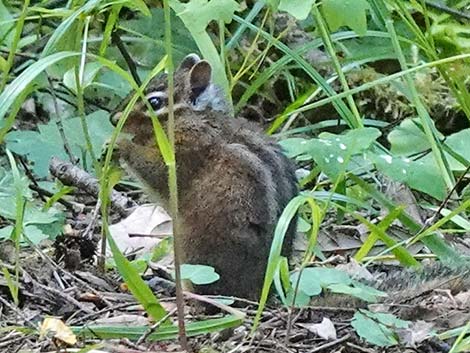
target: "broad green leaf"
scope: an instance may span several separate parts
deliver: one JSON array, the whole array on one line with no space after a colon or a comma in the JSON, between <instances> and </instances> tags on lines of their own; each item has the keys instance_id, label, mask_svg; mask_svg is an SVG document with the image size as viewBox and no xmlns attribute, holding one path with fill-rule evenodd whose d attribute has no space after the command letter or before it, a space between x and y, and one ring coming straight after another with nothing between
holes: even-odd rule
<instances>
[{"instance_id":1,"label":"broad green leaf","mask_svg":"<svg viewBox=\"0 0 470 353\"><path fill-rule=\"evenodd\" d=\"M401 124L392 131L390 133L387 137L391 145L391 151L393 155L410 155L425 151L431 148L431 146L425 134L418 126L419 120L417 119L405 119ZM438 138L442 139L444 137L439 132Z\"/></svg>"},{"instance_id":2,"label":"broad green leaf","mask_svg":"<svg viewBox=\"0 0 470 353\"><path fill-rule=\"evenodd\" d=\"M178 0L171 0L170 5L175 12L180 18L192 36L204 58L209 61L212 67L212 80L223 89L227 100L231 106L230 86L225 71L225 67L220 54L215 46L212 38L205 30L209 22L213 21L222 22L220 21L230 22L239 6L237 2L233 0L193 0L187 3L183 3Z\"/></svg>"},{"instance_id":3,"label":"broad green leaf","mask_svg":"<svg viewBox=\"0 0 470 353\"><path fill-rule=\"evenodd\" d=\"M49 239L53 240L39 228L35 226L31 225L29 226L25 226L23 230L24 234L24 236L28 238L29 241L35 245L39 244L42 241L48 239Z\"/></svg>"},{"instance_id":4,"label":"broad green leaf","mask_svg":"<svg viewBox=\"0 0 470 353\"><path fill-rule=\"evenodd\" d=\"M131 9L139 11L143 14L148 17L152 15L144 0L121 0L119 1L113 1L113 6L116 6L121 5ZM104 4L105 7L109 6L109 4Z\"/></svg>"},{"instance_id":5,"label":"broad green leaf","mask_svg":"<svg viewBox=\"0 0 470 353\"><path fill-rule=\"evenodd\" d=\"M213 267L205 265L181 264L181 280L189 280L196 285L200 285L209 284L217 281L220 277L215 271Z\"/></svg>"},{"instance_id":6,"label":"broad green leaf","mask_svg":"<svg viewBox=\"0 0 470 353\"><path fill-rule=\"evenodd\" d=\"M371 153L369 157L375 164L377 169L394 180L405 183L412 188L426 193L440 200L444 199L446 195L446 187L444 179L442 177L436 164L432 158L423 158L419 160L413 160L403 157L396 157L386 154L379 154L379 155Z\"/></svg>"},{"instance_id":7,"label":"broad green leaf","mask_svg":"<svg viewBox=\"0 0 470 353\"><path fill-rule=\"evenodd\" d=\"M359 282L353 282L354 285L347 285L342 283L338 284L333 284L327 287L329 290L334 293L346 294L360 299L367 302L371 303L375 303L378 301L378 297L382 297L386 296L386 293L376 290L375 288L364 285Z\"/></svg>"},{"instance_id":8,"label":"broad green leaf","mask_svg":"<svg viewBox=\"0 0 470 353\"><path fill-rule=\"evenodd\" d=\"M281 0L279 6L279 10L287 12L293 16L298 20L305 20L308 16L315 1L316 0Z\"/></svg>"},{"instance_id":9,"label":"broad green leaf","mask_svg":"<svg viewBox=\"0 0 470 353\"><path fill-rule=\"evenodd\" d=\"M368 313L369 316L376 319L381 323L385 325L390 326L397 328L405 328L409 327L410 322L398 318L394 315L389 313L374 312L374 313L370 312L372 313Z\"/></svg>"},{"instance_id":10,"label":"broad green leaf","mask_svg":"<svg viewBox=\"0 0 470 353\"><path fill-rule=\"evenodd\" d=\"M85 65L83 80L81 83L82 88L84 89L90 85L91 85L95 78L98 74L100 70L103 66L103 64L96 62L90 62ZM77 86L75 73L75 69L71 67L65 74L63 78L63 82L65 86L71 90L71 91L76 93Z\"/></svg>"},{"instance_id":11,"label":"broad green leaf","mask_svg":"<svg viewBox=\"0 0 470 353\"><path fill-rule=\"evenodd\" d=\"M358 128L360 129L349 130L346 134L338 135L327 133L320 134L320 138L316 138L306 141L300 141L301 147L294 153L300 153L310 155L324 172L333 180L352 166L351 161L353 156L362 152L368 148L380 135L380 131L375 128Z\"/></svg>"},{"instance_id":12,"label":"broad green leaf","mask_svg":"<svg viewBox=\"0 0 470 353\"><path fill-rule=\"evenodd\" d=\"M342 26L346 26L350 28L359 35L364 35L367 30L367 19L366 12L369 8L368 0L322 0L322 9L325 19L333 32Z\"/></svg>"},{"instance_id":13,"label":"broad green leaf","mask_svg":"<svg viewBox=\"0 0 470 353\"><path fill-rule=\"evenodd\" d=\"M305 293L301 290L298 290L297 294L295 296L295 303L293 302L294 298L294 292L295 292L294 288L290 288L292 289L287 292L286 299L286 305L294 305L295 307L299 307L299 308L308 306L311 300L311 296Z\"/></svg>"},{"instance_id":14,"label":"broad green leaf","mask_svg":"<svg viewBox=\"0 0 470 353\"><path fill-rule=\"evenodd\" d=\"M277 12L280 0L266 0L266 2L271 8L273 12Z\"/></svg>"},{"instance_id":15,"label":"broad green leaf","mask_svg":"<svg viewBox=\"0 0 470 353\"><path fill-rule=\"evenodd\" d=\"M378 323L374 320L363 313L363 309L361 312L357 312L354 316L351 325L355 330L358 335L370 343L379 346L383 347L387 347L392 346L398 344L398 341L393 331L384 325Z\"/></svg>"},{"instance_id":16,"label":"broad green leaf","mask_svg":"<svg viewBox=\"0 0 470 353\"><path fill-rule=\"evenodd\" d=\"M160 25L164 22L164 16L163 9L157 8L151 9L151 17L138 17L126 21L121 19L118 25L133 35L134 39L126 44L134 59L144 66L153 67L166 54L164 46L164 35L165 27ZM198 47L196 46L193 38L179 17L173 13L171 14L173 49L173 57L176 63L189 53L198 51ZM125 63L120 55L115 54L117 61L120 65L125 67ZM112 53L117 52L111 47L107 49Z\"/></svg>"},{"instance_id":17,"label":"broad green leaf","mask_svg":"<svg viewBox=\"0 0 470 353\"><path fill-rule=\"evenodd\" d=\"M352 280L348 274L342 271L330 268L309 268L304 268L299 284L299 290L302 290L306 294L312 296L320 294L323 288L327 288L335 284L351 285ZM298 281L299 272L294 272L291 276L292 287L296 287L297 279Z\"/></svg>"},{"instance_id":18,"label":"broad green leaf","mask_svg":"<svg viewBox=\"0 0 470 353\"><path fill-rule=\"evenodd\" d=\"M56 209L52 208L46 211L42 210L42 207L35 205L31 191L28 186L29 182L28 178L23 175L18 175L15 182L11 172L0 168L0 216L11 221L16 221L18 216L17 213L17 188L22 193L21 198L27 201L21 216L21 220L24 227L23 232L32 242L36 244L41 240L45 238L54 239L62 230L65 218L62 212ZM0 234L0 238L9 238L13 227L8 226L1 229Z\"/></svg>"},{"instance_id":19,"label":"broad green leaf","mask_svg":"<svg viewBox=\"0 0 470 353\"><path fill-rule=\"evenodd\" d=\"M0 228L0 241L2 240L11 239L13 230L14 230L14 227L10 225L9 225L2 228Z\"/></svg>"},{"instance_id":20,"label":"broad green leaf","mask_svg":"<svg viewBox=\"0 0 470 353\"><path fill-rule=\"evenodd\" d=\"M230 23L232 19L234 12L239 9L239 4L233 0L192 0L187 3L182 3L176 0L171 0L171 5L175 10L178 16L182 18L183 22L190 23L195 32L203 32L211 21L223 21L226 23Z\"/></svg>"},{"instance_id":21,"label":"broad green leaf","mask_svg":"<svg viewBox=\"0 0 470 353\"><path fill-rule=\"evenodd\" d=\"M4 46L10 47L13 39L14 34L14 30L10 30L15 26L14 18L5 6L2 0L0 0L0 44Z\"/></svg>"},{"instance_id":22,"label":"broad green leaf","mask_svg":"<svg viewBox=\"0 0 470 353\"><path fill-rule=\"evenodd\" d=\"M13 131L7 134L6 138L7 146L16 153L26 156L34 163L33 168L34 172L39 176L43 177L48 175L48 167L51 156L56 156L62 159L67 159L68 157L64 150L63 143L59 130L55 122L52 121L45 125L40 124L37 131L25 130L27 131ZM113 127L110 123L108 117L108 113L103 111L97 111L87 116L86 121L88 126L93 148L96 155L99 155L101 148L113 131ZM86 149L84 136L79 117L63 121L65 135L74 155L80 157Z\"/></svg>"},{"instance_id":23,"label":"broad green leaf","mask_svg":"<svg viewBox=\"0 0 470 353\"><path fill-rule=\"evenodd\" d=\"M447 137L445 142L447 146L464 158L470 162L470 129L467 128L451 135ZM464 171L466 168L466 166L459 163L456 159L451 156L448 156L451 169L455 171Z\"/></svg>"},{"instance_id":24,"label":"broad green leaf","mask_svg":"<svg viewBox=\"0 0 470 353\"><path fill-rule=\"evenodd\" d=\"M309 140L303 138L299 138L288 138L283 140L279 142L283 149L286 155L290 158L298 157L307 154L311 150L311 146L309 144ZM308 159L312 159L309 155ZM301 159L306 160L307 158L303 158Z\"/></svg>"},{"instance_id":25,"label":"broad green leaf","mask_svg":"<svg viewBox=\"0 0 470 353\"><path fill-rule=\"evenodd\" d=\"M319 295L322 291L322 287L318 277L309 275L309 273L305 268L300 279L298 290L306 295L311 296ZM293 288L295 288L299 276L299 272L295 272L291 277L291 284Z\"/></svg>"}]
</instances>

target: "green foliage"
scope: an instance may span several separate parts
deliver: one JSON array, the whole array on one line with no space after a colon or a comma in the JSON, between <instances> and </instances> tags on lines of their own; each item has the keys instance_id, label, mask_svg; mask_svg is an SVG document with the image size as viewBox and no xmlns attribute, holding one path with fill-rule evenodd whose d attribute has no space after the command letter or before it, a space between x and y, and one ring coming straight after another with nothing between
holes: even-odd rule
<instances>
[{"instance_id":1,"label":"green foliage","mask_svg":"<svg viewBox=\"0 0 470 353\"><path fill-rule=\"evenodd\" d=\"M305 20L308 16L311 10L312 6L316 1L313 0L281 0L278 9L282 11L285 11L299 20Z\"/></svg>"},{"instance_id":2,"label":"green foliage","mask_svg":"<svg viewBox=\"0 0 470 353\"><path fill-rule=\"evenodd\" d=\"M95 338L98 336L103 339L117 339L125 337L131 340L137 340L148 332L148 326L108 326L89 325L81 327L72 327L73 332L82 337ZM240 311L235 315L229 315L222 318L209 319L198 322L192 322L186 325L187 333L188 336L195 336L205 334L239 326L243 323L244 315ZM156 332L152 332L148 337L148 341L158 341L174 339L178 337L178 328L173 325L167 325L159 328Z\"/></svg>"},{"instance_id":3,"label":"green foliage","mask_svg":"<svg viewBox=\"0 0 470 353\"><path fill-rule=\"evenodd\" d=\"M181 267L181 280L190 280L193 284L200 285L209 284L218 281L220 277L215 271L213 267L205 265L182 264Z\"/></svg>"},{"instance_id":4,"label":"green foliage","mask_svg":"<svg viewBox=\"0 0 470 353\"><path fill-rule=\"evenodd\" d=\"M369 311L360 309L360 311L355 314L351 324L356 331L358 335L367 341L375 345L383 347L387 347L395 345L399 343L396 330L406 328L411 324L407 321L401 320L391 314L379 313L373 313Z\"/></svg>"},{"instance_id":5,"label":"green foliage","mask_svg":"<svg viewBox=\"0 0 470 353\"><path fill-rule=\"evenodd\" d=\"M48 175L48 167L51 156L56 156L63 159L67 159L67 155L64 149L63 141L56 123L52 121L47 124L41 124L37 126L38 131L25 130L23 131L13 131L7 134L6 139L7 147L14 152L27 157L34 163L33 170L38 176L43 177ZM108 114L103 111L96 111L86 117L87 124L89 129L92 140L94 152L99 155L104 142L110 137L113 128L109 121ZM63 125L65 135L74 155L80 157L84 166L89 165L89 156L86 151L85 141L79 118L72 118L64 121Z\"/></svg>"},{"instance_id":6,"label":"green foliage","mask_svg":"<svg viewBox=\"0 0 470 353\"><path fill-rule=\"evenodd\" d=\"M418 85L419 75L427 75L433 80L442 80L449 96L443 108L470 118L470 96L468 89L469 30L466 25L448 14L426 7L425 1L339 0L271 0L257 3L246 11L234 0L170 0L173 11L169 18L161 8L149 8L150 1L111 0L73 1L63 8L47 9L39 1L33 4L0 1L0 42L6 54L1 56L2 88L0 95L0 139L10 151L27 158L35 178L48 178L48 163L52 155L67 159L63 141L54 119L25 130L17 117L26 98L34 92L39 105L47 110L46 117L56 113L43 98L51 87L57 90L58 101L67 100L62 121L67 142L84 167L90 166L91 154L99 155L102 144L110 137L113 145L129 113L151 78L170 64L164 54L178 62L185 55L198 49L212 65L214 78L228 94L236 83L241 95L235 110L240 110L257 95L270 95L264 89L275 77L282 76L288 84L289 101L274 122L269 133L281 131L282 143L289 155L296 158L307 171L301 182L303 193L289 203L276 228L255 326L258 324L273 281L284 305L304 306L322 292L353 296L372 303L384 294L334 269L308 267L313 256L322 257L316 239L325 215L335 214L337 222L346 219L366 226L370 233L355 258L364 261L379 240L405 267L419 264L406 246L420 240L441 260L461 261L461 257L437 232L444 226L462 231L468 228L469 188L453 193L444 207L438 207L455 185L455 180L467 169L470 159L470 128L445 137L437 131L432 109L433 99L443 93ZM54 238L62 229L65 219L64 213L55 203L72 189L53 190L54 194L44 206L29 190L29 182L9 152L10 169L0 168L0 217L5 225L0 231L0 239L13 239L17 246ZM440 220L424 226L382 191L376 177L377 172L427 195L427 208L441 214ZM167 313L139 276L147 266L148 256L129 264L110 238L115 263L132 292L156 321ZM407 327L407 323L388 315L360 311L355 315L352 324L362 338L375 345L388 346L398 344L396 329ZM298 230L308 233L308 243L302 263L290 274L286 259L280 256L284 234L297 211L301 214ZM284 33L273 35L271 14L284 10L299 20L299 28L315 38L295 48L286 45ZM158 117L152 116L156 143L163 153L176 192L176 164L171 140ZM104 167L94 164L102 186L103 228L107 229L107 195L119 176L110 166L111 152L107 152ZM146 331L145 327L124 328L96 327L75 329L88 336L138 339ZM235 315L224 318L188 324L188 335L201 334L240 324L243 316ZM357 84L348 80L351 69L359 71L367 64L381 65L381 59L391 59L398 67ZM182 277L200 285L214 282L219 278L212 267L198 265L182 265ZM112 33L118 33L145 82L140 88L127 72L127 64L111 41ZM108 113L96 107L113 109L131 88L135 91L115 132L108 121ZM318 47L327 52L328 64L334 71L322 75L307 57ZM378 104L368 96L383 89L380 99L390 102L373 116L360 112L361 103ZM398 220L414 238L401 242L388 234L390 226ZM177 327L164 323L149 339L166 339L177 337ZM407 113L393 121L378 121L393 110L396 96ZM2 269L11 293L18 300L18 271L14 276ZM237 57L246 58L249 65L245 76L229 80L239 64ZM311 110L327 104L336 111L326 121ZM388 134L389 148L380 138L384 126L399 120L403 121ZM455 351L469 346L464 337L468 327L450 334L460 336ZM154 261L167 252L172 241L166 240L153 254ZM84 69L83 81L77 86L77 71ZM32 46L41 35L45 48ZM163 42L169 32L172 38L171 48ZM335 133L316 133L323 128L332 128ZM434 95L428 96L421 91L431 90ZM17 67L17 58L26 60ZM415 193L421 205L420 193Z\"/></svg>"},{"instance_id":7,"label":"green foliage","mask_svg":"<svg viewBox=\"0 0 470 353\"><path fill-rule=\"evenodd\" d=\"M322 9L324 16L332 31L337 31L341 26L345 26L349 27L359 35L365 35L367 28L367 23L366 12L369 8L369 3L365 0L322 0Z\"/></svg>"},{"instance_id":8,"label":"green foliage","mask_svg":"<svg viewBox=\"0 0 470 353\"><path fill-rule=\"evenodd\" d=\"M325 268L305 268L300 275L300 272L294 272L291 277L292 288L295 288L298 281L298 294L302 291L303 297L308 296L309 298L308 303L312 297L319 295L325 290L333 293L344 294L356 297L367 302L377 302L378 297L385 296L386 294L371 287L354 280L346 273L337 269ZM300 304L296 299L296 305Z\"/></svg>"},{"instance_id":9,"label":"green foliage","mask_svg":"<svg viewBox=\"0 0 470 353\"><path fill-rule=\"evenodd\" d=\"M82 89L85 89L92 84L98 74L100 70L103 66L100 62L90 62L85 65L84 74L83 79L81 83ZM77 85L75 73L75 69L72 68L66 72L63 77L63 82L65 86L73 92L77 94Z\"/></svg>"},{"instance_id":10,"label":"green foliage","mask_svg":"<svg viewBox=\"0 0 470 353\"><path fill-rule=\"evenodd\" d=\"M63 212L55 208L50 208L45 212L33 198L32 194L28 187L29 182L25 176L19 174L16 182L11 172L0 168L0 216L13 222L22 221L22 231L25 237L34 244L38 244L41 240L48 239L54 239L62 230L65 219ZM11 238L15 227L12 225L8 225L0 229L0 240ZM18 217L18 192L22 192L20 200L26 200L21 213L21 218ZM23 239L18 240L23 244L27 244Z\"/></svg>"},{"instance_id":11,"label":"green foliage","mask_svg":"<svg viewBox=\"0 0 470 353\"><path fill-rule=\"evenodd\" d=\"M141 63L146 67L151 68L165 56L164 41L164 31L165 27L161 25L164 21L163 9L153 8L150 12L151 16L147 17L142 17L126 20L121 20L119 23L130 39L127 45L135 60ZM197 47L190 33L185 27L179 17L172 13L171 20L173 24L172 29L172 35L174 43L173 52L174 60L178 62L189 53L197 51ZM110 48L111 55L116 58L121 65L126 65L121 56L117 53L116 49Z\"/></svg>"},{"instance_id":12,"label":"green foliage","mask_svg":"<svg viewBox=\"0 0 470 353\"><path fill-rule=\"evenodd\" d=\"M5 46L10 47L12 43L14 34L12 30L15 25L13 17L4 4L3 1L0 1L0 43Z\"/></svg>"},{"instance_id":13,"label":"green foliage","mask_svg":"<svg viewBox=\"0 0 470 353\"><path fill-rule=\"evenodd\" d=\"M170 4L172 8L180 18L192 36L204 58L208 60L212 67L213 71L213 80L220 85L226 93L227 97L231 101L229 90L229 84L225 72L224 65L220 57L214 44L206 31L206 28L210 21L231 22L234 13L239 7L238 3L233 0L192 0L187 3L183 3L178 0L171 0Z\"/></svg>"},{"instance_id":14,"label":"green foliage","mask_svg":"<svg viewBox=\"0 0 470 353\"><path fill-rule=\"evenodd\" d=\"M328 176L334 180L343 172L352 168L357 168L357 164L352 162L351 158L369 148L374 141L380 136L380 131L374 128L363 128L351 130L344 135L336 135L328 133L324 133L320 134L318 139L302 140L303 141L295 140L290 145L288 140L284 140L282 144L289 156L293 157L298 156L304 161L306 156L313 159Z\"/></svg>"}]
</instances>

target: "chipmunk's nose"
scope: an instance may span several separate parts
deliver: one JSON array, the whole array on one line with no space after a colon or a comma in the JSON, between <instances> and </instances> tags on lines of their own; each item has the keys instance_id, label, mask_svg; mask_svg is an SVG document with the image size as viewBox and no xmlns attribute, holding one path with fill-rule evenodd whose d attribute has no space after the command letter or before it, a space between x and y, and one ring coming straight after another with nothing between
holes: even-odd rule
<instances>
[{"instance_id":1,"label":"chipmunk's nose","mask_svg":"<svg viewBox=\"0 0 470 353\"><path fill-rule=\"evenodd\" d=\"M115 126L116 126L122 115L122 113L120 112L116 112L118 113L113 114L110 119L111 123Z\"/></svg>"}]
</instances>

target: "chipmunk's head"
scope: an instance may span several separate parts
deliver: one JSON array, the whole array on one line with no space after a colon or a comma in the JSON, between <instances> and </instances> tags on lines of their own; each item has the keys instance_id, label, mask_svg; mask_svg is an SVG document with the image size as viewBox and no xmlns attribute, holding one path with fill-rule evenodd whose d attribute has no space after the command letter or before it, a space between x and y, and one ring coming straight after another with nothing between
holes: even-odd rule
<instances>
[{"instance_id":1,"label":"chipmunk's head","mask_svg":"<svg viewBox=\"0 0 470 353\"><path fill-rule=\"evenodd\" d=\"M211 82L212 68L208 62L200 59L198 55L194 54L190 54L184 58L178 69L174 73L174 93L173 91L174 103L173 109L176 119L183 111L187 114L193 112L215 111L228 112L228 106L222 90ZM168 99L169 97L167 75L165 74L152 80L147 87L145 91L145 96L149 104L139 101L135 105L128 119L127 126L134 125L141 127L144 123L150 124L149 114L147 106L150 105L158 118L165 121L168 111ZM111 121L115 126L120 118L123 110L129 99L126 99L111 117Z\"/></svg>"}]
</instances>

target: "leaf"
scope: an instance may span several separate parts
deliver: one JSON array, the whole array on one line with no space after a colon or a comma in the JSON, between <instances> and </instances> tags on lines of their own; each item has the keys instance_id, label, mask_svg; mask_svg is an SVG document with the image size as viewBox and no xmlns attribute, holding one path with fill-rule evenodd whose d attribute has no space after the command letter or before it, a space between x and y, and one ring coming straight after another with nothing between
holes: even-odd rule
<instances>
[{"instance_id":1,"label":"leaf","mask_svg":"<svg viewBox=\"0 0 470 353\"><path fill-rule=\"evenodd\" d=\"M336 330L332 321L328 318L324 317L321 323L317 324L297 324L300 326L305 328L309 331L320 337L325 340L335 340L337 339L337 335Z\"/></svg>"},{"instance_id":2,"label":"leaf","mask_svg":"<svg viewBox=\"0 0 470 353\"><path fill-rule=\"evenodd\" d=\"M113 255L113 258L120 273L134 296L142 305L148 314L156 321L160 320L168 314L150 289L140 276L136 269L132 265L125 257L119 249L113 239L108 230L106 232L109 246Z\"/></svg>"},{"instance_id":3,"label":"leaf","mask_svg":"<svg viewBox=\"0 0 470 353\"><path fill-rule=\"evenodd\" d=\"M131 9L139 11L143 14L148 17L152 15L144 0L123 0L119 2L114 1L113 6L119 5L120 4ZM104 5L107 6L108 4Z\"/></svg>"},{"instance_id":4,"label":"leaf","mask_svg":"<svg viewBox=\"0 0 470 353\"><path fill-rule=\"evenodd\" d=\"M312 268L311 267L303 269L298 288L306 294L312 296L320 294L323 289L335 284L339 284L348 285L352 283L352 280L348 274L339 270L328 268ZM295 288L299 274L299 272L294 272L291 276L292 287Z\"/></svg>"},{"instance_id":5,"label":"leaf","mask_svg":"<svg viewBox=\"0 0 470 353\"><path fill-rule=\"evenodd\" d=\"M392 130L388 136L388 139L391 145L390 149L393 155L406 155L406 156L419 153L427 150L431 148L431 146L424 132L418 127L419 119L405 119L399 126ZM437 138L441 139L444 137L439 132Z\"/></svg>"},{"instance_id":6,"label":"leaf","mask_svg":"<svg viewBox=\"0 0 470 353\"><path fill-rule=\"evenodd\" d=\"M312 8L312 6L315 0L281 0L279 6L279 10L287 12L293 16L298 20L305 20L308 16Z\"/></svg>"},{"instance_id":7,"label":"leaf","mask_svg":"<svg viewBox=\"0 0 470 353\"><path fill-rule=\"evenodd\" d=\"M150 17L138 17L127 21L119 20L119 26L130 32L136 33L136 40L126 43L135 61L141 63L146 66L153 67L166 54L165 49L163 44L165 27L160 25L164 22L164 16L163 9L159 8L152 8ZM182 22L173 12L171 14L173 50L174 58L175 62L180 60L186 55L192 52L197 52L197 48L191 35ZM126 65L121 56L117 56L117 62Z\"/></svg>"},{"instance_id":8,"label":"leaf","mask_svg":"<svg viewBox=\"0 0 470 353\"><path fill-rule=\"evenodd\" d=\"M171 5L176 11L178 16L182 18L183 22L190 23L194 30L198 32L203 32L211 21L223 21L226 23L230 23L235 11L239 10L239 4L233 0L192 0L187 3L182 3L176 0L170 1Z\"/></svg>"},{"instance_id":9,"label":"leaf","mask_svg":"<svg viewBox=\"0 0 470 353\"><path fill-rule=\"evenodd\" d=\"M294 297L294 292L295 292L294 288L292 288L287 292L286 299L286 304L290 306L291 305L293 305L300 308L308 306L311 300L311 296L306 294L302 290L298 290L298 291L295 297L295 303L293 303Z\"/></svg>"},{"instance_id":10,"label":"leaf","mask_svg":"<svg viewBox=\"0 0 470 353\"><path fill-rule=\"evenodd\" d=\"M433 158L424 158L417 160L413 160L403 157L396 157L386 154L378 154L372 153L367 155L375 164L377 169L394 180L405 183L412 188L426 193L434 197L439 200L443 200L446 195L446 187L445 182Z\"/></svg>"},{"instance_id":11,"label":"leaf","mask_svg":"<svg viewBox=\"0 0 470 353\"><path fill-rule=\"evenodd\" d=\"M10 47L14 36L14 31L10 30L15 26L14 18L5 6L2 0L0 0L0 44L4 46Z\"/></svg>"},{"instance_id":12,"label":"leaf","mask_svg":"<svg viewBox=\"0 0 470 353\"><path fill-rule=\"evenodd\" d=\"M217 281L220 277L215 271L213 267L205 265L182 264L181 267L181 280L190 280L193 284L200 285L209 284Z\"/></svg>"},{"instance_id":13,"label":"leaf","mask_svg":"<svg viewBox=\"0 0 470 353\"><path fill-rule=\"evenodd\" d=\"M83 80L81 83L82 88L84 89L90 85L91 85L100 70L103 66L103 64L96 62L90 62L85 65ZM77 87L75 72L75 68L71 68L64 74L63 81L64 85L68 88L73 92L76 93Z\"/></svg>"},{"instance_id":14,"label":"leaf","mask_svg":"<svg viewBox=\"0 0 470 353\"><path fill-rule=\"evenodd\" d=\"M112 338L121 339L125 337L132 340L137 340L149 330L148 326L98 326L89 325L82 327L72 327L72 331L78 335L82 335L89 338ZM210 319L199 322L191 322L186 325L186 332L188 336L194 336L223 330L229 328L238 326L243 323L244 315L240 313L237 315L230 315L222 318ZM154 341L174 339L178 337L178 328L173 325L168 325L159 327L147 337L149 341Z\"/></svg>"},{"instance_id":15,"label":"leaf","mask_svg":"<svg viewBox=\"0 0 470 353\"><path fill-rule=\"evenodd\" d=\"M37 126L39 131L13 131L7 134L6 139L8 148L21 155L26 156L34 163L33 168L34 172L40 177L44 177L48 175L49 160L53 155L66 160L68 157L63 146L63 142L57 126L53 120L45 125L41 124ZM89 131L93 149L96 155L99 155L101 148L113 131L113 127L109 121L107 112L103 111L97 111L85 117ZM80 120L79 118L73 118L64 121L63 124L65 135L73 153L75 156L82 157L84 151L86 151L86 145Z\"/></svg>"},{"instance_id":16,"label":"leaf","mask_svg":"<svg viewBox=\"0 0 470 353\"><path fill-rule=\"evenodd\" d=\"M398 342L392 330L391 330L384 325L378 323L372 319L362 313L362 309L361 312L357 312L354 316L351 325L355 330L358 335L370 343L379 346L383 347L387 347L392 346L398 344Z\"/></svg>"},{"instance_id":17,"label":"leaf","mask_svg":"<svg viewBox=\"0 0 470 353\"><path fill-rule=\"evenodd\" d=\"M71 14L67 15L64 21L56 28L46 44L41 54L42 57L45 57L50 54L56 49L62 45L69 50L73 49L74 41L70 35L76 36L76 32L72 30L72 26L77 18L81 15L90 11L94 9L102 0L89 0L82 6L76 10Z\"/></svg>"},{"instance_id":18,"label":"leaf","mask_svg":"<svg viewBox=\"0 0 470 353\"><path fill-rule=\"evenodd\" d=\"M354 165L351 162L353 156L367 149L381 134L379 130L375 128L358 128L360 129L349 130L346 134L338 135L327 133L320 134L320 138L317 138L306 141L304 140L299 142L302 147L298 147L295 153L307 154L314 159L319 166L331 179L335 179L341 174Z\"/></svg>"},{"instance_id":19,"label":"leaf","mask_svg":"<svg viewBox=\"0 0 470 353\"><path fill-rule=\"evenodd\" d=\"M79 55L79 53L69 52L60 52L41 59L31 65L25 70L8 85L0 95L0 126L4 129L9 129L10 126L2 126L6 114L16 100L35 78L43 71L50 66L64 59Z\"/></svg>"},{"instance_id":20,"label":"leaf","mask_svg":"<svg viewBox=\"0 0 470 353\"><path fill-rule=\"evenodd\" d=\"M5 71L7 68L8 67L7 60L1 56L0 57L0 71Z\"/></svg>"},{"instance_id":21,"label":"leaf","mask_svg":"<svg viewBox=\"0 0 470 353\"><path fill-rule=\"evenodd\" d=\"M355 297L367 302L371 303L375 303L378 301L378 297L382 297L386 296L386 293L380 291L375 289L375 288L364 285L358 282L353 282L354 286L343 284L333 284L326 287L334 293L347 294Z\"/></svg>"},{"instance_id":22,"label":"leaf","mask_svg":"<svg viewBox=\"0 0 470 353\"><path fill-rule=\"evenodd\" d=\"M376 345L384 347L390 346L398 344L397 334L396 333L397 329L405 329L409 327L410 323L409 321L401 320L392 314L379 312L375 313L362 309L355 314L351 324L355 329L359 336L365 339L369 342Z\"/></svg>"},{"instance_id":23,"label":"leaf","mask_svg":"<svg viewBox=\"0 0 470 353\"><path fill-rule=\"evenodd\" d=\"M467 128L451 135L447 137L446 142L447 146L451 148L454 152L458 154L470 162L470 129ZM457 171L463 171L467 168L451 156L447 155L450 166L452 170Z\"/></svg>"},{"instance_id":24,"label":"leaf","mask_svg":"<svg viewBox=\"0 0 470 353\"><path fill-rule=\"evenodd\" d=\"M76 336L74 335L72 331L62 320L55 318L51 317L47 317L40 325L39 329L40 339L50 335L52 333L53 337L58 340L69 345L73 345L76 344L77 340Z\"/></svg>"},{"instance_id":25,"label":"leaf","mask_svg":"<svg viewBox=\"0 0 470 353\"><path fill-rule=\"evenodd\" d=\"M367 21L366 12L369 8L368 0L322 0L322 6L323 14L325 19L332 31L335 31L342 26L346 26L350 28L359 35L361 36L365 34L367 30Z\"/></svg>"},{"instance_id":26,"label":"leaf","mask_svg":"<svg viewBox=\"0 0 470 353\"><path fill-rule=\"evenodd\" d=\"M311 148L309 144L309 140L302 138L288 138L278 142L282 147L285 154L290 158L302 156L308 153ZM306 157L301 157L302 160L311 159L311 156Z\"/></svg>"},{"instance_id":27,"label":"leaf","mask_svg":"<svg viewBox=\"0 0 470 353\"><path fill-rule=\"evenodd\" d=\"M304 219L305 218L299 217L298 216L297 231L297 232L301 232L304 233L308 232L311 228L311 224Z\"/></svg>"},{"instance_id":28,"label":"leaf","mask_svg":"<svg viewBox=\"0 0 470 353\"><path fill-rule=\"evenodd\" d=\"M381 323L388 326L392 326L396 328L406 328L409 326L410 322L408 321L402 320L398 318L394 315L389 313L383 313L377 312L375 313L368 313L369 316L376 319Z\"/></svg>"}]
</instances>

